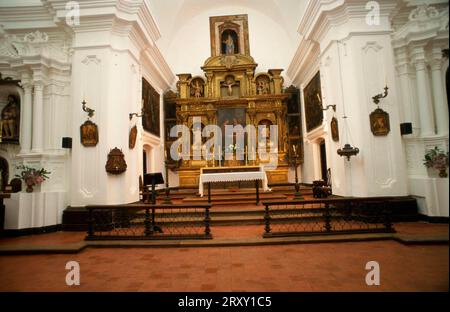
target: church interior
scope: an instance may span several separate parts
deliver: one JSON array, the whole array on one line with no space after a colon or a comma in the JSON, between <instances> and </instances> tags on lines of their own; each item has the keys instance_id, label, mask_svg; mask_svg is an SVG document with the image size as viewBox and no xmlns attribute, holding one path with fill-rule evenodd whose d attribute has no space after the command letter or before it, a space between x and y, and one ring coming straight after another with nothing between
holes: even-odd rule
<instances>
[{"instance_id":1,"label":"church interior","mask_svg":"<svg viewBox=\"0 0 450 312\"><path fill-rule=\"evenodd\" d=\"M372 291L448 291L449 143L448 95L449 40L447 0L387 0L367 1L345 0L81 0L3 0L0 9L0 291L98 291ZM391 278L366 280L368 262L376 261ZM77 259L82 278L64 282L68 261ZM102 272L97 260L112 264L113 272ZM151 262L151 274L145 278L142 267ZM331 259L342 259L339 270ZM322 278L332 271L337 273L327 280ZM133 275L134 282L122 278Z\"/></svg>"}]
</instances>

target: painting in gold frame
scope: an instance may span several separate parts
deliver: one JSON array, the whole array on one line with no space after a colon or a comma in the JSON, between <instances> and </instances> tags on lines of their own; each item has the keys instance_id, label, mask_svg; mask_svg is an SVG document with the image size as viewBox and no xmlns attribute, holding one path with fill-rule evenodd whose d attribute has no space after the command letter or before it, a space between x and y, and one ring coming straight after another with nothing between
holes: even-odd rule
<instances>
[{"instance_id":1,"label":"painting in gold frame","mask_svg":"<svg viewBox=\"0 0 450 312\"><path fill-rule=\"evenodd\" d=\"M370 114L370 124L371 130L374 136L387 136L390 131L390 125L389 114L383 110L379 108L378 108Z\"/></svg>"},{"instance_id":2,"label":"painting in gold frame","mask_svg":"<svg viewBox=\"0 0 450 312\"><path fill-rule=\"evenodd\" d=\"M332 138L333 141L338 142L339 140L339 133L338 120L334 117L333 117L330 123L331 132Z\"/></svg>"},{"instance_id":3,"label":"painting in gold frame","mask_svg":"<svg viewBox=\"0 0 450 312\"><path fill-rule=\"evenodd\" d=\"M84 124L80 126L80 134L81 144L86 147L95 147L98 143L99 137L98 132L98 128L96 124L89 120L87 120Z\"/></svg>"}]
</instances>

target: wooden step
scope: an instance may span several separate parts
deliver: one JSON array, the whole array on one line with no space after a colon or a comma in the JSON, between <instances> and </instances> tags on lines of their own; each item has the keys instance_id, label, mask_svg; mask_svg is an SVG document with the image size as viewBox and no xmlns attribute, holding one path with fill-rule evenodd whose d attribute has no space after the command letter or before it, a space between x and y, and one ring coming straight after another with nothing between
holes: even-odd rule
<instances>
[{"instance_id":1,"label":"wooden step","mask_svg":"<svg viewBox=\"0 0 450 312\"><path fill-rule=\"evenodd\" d=\"M230 204L234 204L232 205L247 203L254 203L256 199L256 195L254 194L246 194L224 195L213 195L211 199L211 203ZM287 198L285 195L279 194L266 193L262 193L259 197L261 201L264 200L284 200ZM208 196L206 195L203 197L191 197L183 199L183 203L204 203L208 202Z\"/></svg>"}]
</instances>

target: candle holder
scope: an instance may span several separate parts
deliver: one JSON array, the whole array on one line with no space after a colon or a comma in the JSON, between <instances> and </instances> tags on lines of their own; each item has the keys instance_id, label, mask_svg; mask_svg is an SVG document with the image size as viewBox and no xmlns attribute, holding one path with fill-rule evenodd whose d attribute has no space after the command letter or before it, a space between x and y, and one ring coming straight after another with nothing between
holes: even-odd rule
<instances>
[{"instance_id":1,"label":"candle holder","mask_svg":"<svg viewBox=\"0 0 450 312\"><path fill-rule=\"evenodd\" d=\"M299 163L298 160L299 158L297 152L295 152L294 163L293 161L294 166L295 176L295 187L294 200L304 200L304 198L301 193L300 190L300 186L298 182L298 167Z\"/></svg>"},{"instance_id":2,"label":"candle holder","mask_svg":"<svg viewBox=\"0 0 450 312\"><path fill-rule=\"evenodd\" d=\"M388 92L389 88L388 89L387 84L384 89L384 93L382 95L381 93L376 95L372 97L373 101L376 105L378 105L380 101L380 99L385 98L388 96Z\"/></svg>"},{"instance_id":3,"label":"candle holder","mask_svg":"<svg viewBox=\"0 0 450 312\"><path fill-rule=\"evenodd\" d=\"M169 162L167 158L166 157L165 164L165 171L166 179L165 192L165 196L163 200L163 204L172 204L172 201L170 197L169 177L168 173L169 169Z\"/></svg>"}]
</instances>

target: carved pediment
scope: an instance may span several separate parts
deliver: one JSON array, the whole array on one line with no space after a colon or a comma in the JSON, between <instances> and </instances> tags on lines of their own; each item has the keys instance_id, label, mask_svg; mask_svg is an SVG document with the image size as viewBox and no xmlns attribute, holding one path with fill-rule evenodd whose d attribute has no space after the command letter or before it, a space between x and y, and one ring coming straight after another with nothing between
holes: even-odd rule
<instances>
[{"instance_id":1,"label":"carved pediment","mask_svg":"<svg viewBox=\"0 0 450 312\"><path fill-rule=\"evenodd\" d=\"M236 54L234 55L224 55L209 57L205 62L201 70L207 71L222 70L233 70L238 68L240 69L244 68L248 68L254 70L257 66L257 65L252 57L247 55Z\"/></svg>"}]
</instances>

